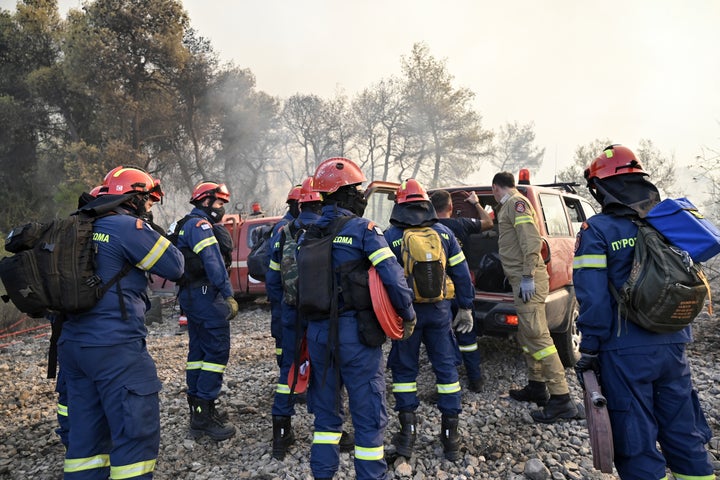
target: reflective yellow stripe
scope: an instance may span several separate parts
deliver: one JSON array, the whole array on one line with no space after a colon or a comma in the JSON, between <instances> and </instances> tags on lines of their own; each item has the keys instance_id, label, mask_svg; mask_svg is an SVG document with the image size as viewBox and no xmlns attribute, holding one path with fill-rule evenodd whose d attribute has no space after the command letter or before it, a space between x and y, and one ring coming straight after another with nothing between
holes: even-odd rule
<instances>
[{"instance_id":1,"label":"reflective yellow stripe","mask_svg":"<svg viewBox=\"0 0 720 480\"><path fill-rule=\"evenodd\" d=\"M110 470L110 479L125 479L137 477L154 471L156 460L151 460L145 461L123 466L112 466Z\"/></svg>"},{"instance_id":2,"label":"reflective yellow stripe","mask_svg":"<svg viewBox=\"0 0 720 480\"><path fill-rule=\"evenodd\" d=\"M533 220L531 216L524 215L520 215L515 218L514 226L515 225L516 226L522 224L533 223Z\"/></svg>"},{"instance_id":3,"label":"reflective yellow stripe","mask_svg":"<svg viewBox=\"0 0 720 480\"><path fill-rule=\"evenodd\" d=\"M201 369L202 367L202 361L188 361L186 364L186 370L192 370Z\"/></svg>"},{"instance_id":4,"label":"reflective yellow stripe","mask_svg":"<svg viewBox=\"0 0 720 480\"><path fill-rule=\"evenodd\" d=\"M201 370L206 371L218 373L224 373L225 369L226 369L226 365L210 363L208 362L202 362L202 365Z\"/></svg>"},{"instance_id":5,"label":"reflective yellow stripe","mask_svg":"<svg viewBox=\"0 0 720 480\"><path fill-rule=\"evenodd\" d=\"M110 461L109 454L99 454L92 457L73 459L65 459L64 464L64 472L68 473L77 472L101 468L110 467Z\"/></svg>"},{"instance_id":6,"label":"reflective yellow stripe","mask_svg":"<svg viewBox=\"0 0 720 480\"><path fill-rule=\"evenodd\" d=\"M60 415L64 416L68 416L68 407L65 405L58 403L57 406L57 413Z\"/></svg>"},{"instance_id":7,"label":"reflective yellow stripe","mask_svg":"<svg viewBox=\"0 0 720 480\"><path fill-rule=\"evenodd\" d=\"M373 461L382 460L384 455L384 451L383 446L375 447L360 447L356 445L355 448L355 459L358 460Z\"/></svg>"},{"instance_id":8,"label":"reflective yellow stripe","mask_svg":"<svg viewBox=\"0 0 720 480\"><path fill-rule=\"evenodd\" d=\"M368 258L374 266L375 266L384 260L389 258L394 257L394 255L389 247L384 247L377 250L369 255Z\"/></svg>"},{"instance_id":9,"label":"reflective yellow stripe","mask_svg":"<svg viewBox=\"0 0 720 480\"><path fill-rule=\"evenodd\" d=\"M276 393L289 395L291 392L290 393L290 388L288 385L284 384L277 384L276 391Z\"/></svg>"},{"instance_id":10,"label":"reflective yellow stripe","mask_svg":"<svg viewBox=\"0 0 720 480\"><path fill-rule=\"evenodd\" d=\"M459 348L460 352L468 352L477 351L478 349L478 345L479 344L475 343L474 344L464 345L459 345Z\"/></svg>"},{"instance_id":11,"label":"reflective yellow stripe","mask_svg":"<svg viewBox=\"0 0 720 480\"><path fill-rule=\"evenodd\" d=\"M164 253L171 244L169 240L164 237L160 237L155 244L147 254L140 262L136 264L136 267L146 271L150 269L154 266Z\"/></svg>"},{"instance_id":12,"label":"reflective yellow stripe","mask_svg":"<svg viewBox=\"0 0 720 480\"><path fill-rule=\"evenodd\" d=\"M675 472L672 472L676 480L715 480L716 478L714 474L708 475L699 475L701 476L687 475L679 474ZM661 479L662 480L667 480L667 476Z\"/></svg>"},{"instance_id":13,"label":"reflective yellow stripe","mask_svg":"<svg viewBox=\"0 0 720 480\"><path fill-rule=\"evenodd\" d=\"M283 352L283 349L280 347L276 347L275 352L276 356L281 356Z\"/></svg>"},{"instance_id":14,"label":"reflective yellow stripe","mask_svg":"<svg viewBox=\"0 0 720 480\"><path fill-rule=\"evenodd\" d=\"M454 266L459 264L466 260L463 252L461 252L456 255L452 257L447 261L450 266Z\"/></svg>"},{"instance_id":15,"label":"reflective yellow stripe","mask_svg":"<svg viewBox=\"0 0 720 480\"><path fill-rule=\"evenodd\" d=\"M211 245L218 244L217 239L213 236L208 238L207 238L199 242L194 246L193 251L194 253L198 254L205 248Z\"/></svg>"},{"instance_id":16,"label":"reflective yellow stripe","mask_svg":"<svg viewBox=\"0 0 720 480\"><path fill-rule=\"evenodd\" d=\"M588 268L607 268L607 259L606 255L599 254L597 255L583 255L574 257L573 264L573 269Z\"/></svg>"},{"instance_id":17,"label":"reflective yellow stripe","mask_svg":"<svg viewBox=\"0 0 720 480\"><path fill-rule=\"evenodd\" d=\"M342 434L341 432L314 432L313 441L314 444L339 444L340 439Z\"/></svg>"},{"instance_id":18,"label":"reflective yellow stripe","mask_svg":"<svg viewBox=\"0 0 720 480\"><path fill-rule=\"evenodd\" d=\"M449 394L459 392L461 389L459 382L454 382L456 383L448 384L437 384L437 390L439 394Z\"/></svg>"},{"instance_id":19,"label":"reflective yellow stripe","mask_svg":"<svg viewBox=\"0 0 720 480\"><path fill-rule=\"evenodd\" d=\"M412 382L410 383L393 383L392 388L393 393L400 393L417 392L417 382Z\"/></svg>"},{"instance_id":20,"label":"reflective yellow stripe","mask_svg":"<svg viewBox=\"0 0 720 480\"><path fill-rule=\"evenodd\" d=\"M269 265L269 269L276 271L280 271L280 264L272 260L270 260Z\"/></svg>"},{"instance_id":21,"label":"reflective yellow stripe","mask_svg":"<svg viewBox=\"0 0 720 480\"><path fill-rule=\"evenodd\" d=\"M532 357L536 360L542 360L542 359L551 355L558 352L557 351L556 346L552 345L536 352L532 354Z\"/></svg>"}]
</instances>

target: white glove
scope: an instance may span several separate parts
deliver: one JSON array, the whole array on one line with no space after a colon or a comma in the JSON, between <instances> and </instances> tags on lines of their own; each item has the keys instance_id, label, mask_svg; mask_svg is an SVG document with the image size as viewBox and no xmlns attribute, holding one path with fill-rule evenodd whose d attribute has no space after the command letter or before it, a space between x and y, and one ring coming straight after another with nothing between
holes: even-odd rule
<instances>
[{"instance_id":1,"label":"white glove","mask_svg":"<svg viewBox=\"0 0 720 480\"><path fill-rule=\"evenodd\" d=\"M520 289L520 296L525 303L526 303L535 295L536 291L535 284L534 280L532 276L523 276L521 280Z\"/></svg>"},{"instance_id":2,"label":"white glove","mask_svg":"<svg viewBox=\"0 0 720 480\"><path fill-rule=\"evenodd\" d=\"M470 332L473 328L473 324L472 309L459 309L453 321L452 326L458 333L464 334Z\"/></svg>"}]
</instances>

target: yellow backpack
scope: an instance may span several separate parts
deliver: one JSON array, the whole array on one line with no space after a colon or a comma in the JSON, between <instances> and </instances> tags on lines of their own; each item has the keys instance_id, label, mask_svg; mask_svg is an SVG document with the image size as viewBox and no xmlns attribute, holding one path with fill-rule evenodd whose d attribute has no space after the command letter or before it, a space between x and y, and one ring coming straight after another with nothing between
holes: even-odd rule
<instances>
[{"instance_id":1,"label":"yellow backpack","mask_svg":"<svg viewBox=\"0 0 720 480\"><path fill-rule=\"evenodd\" d=\"M404 272L410 287L414 294L414 301L418 303L432 303L454 297L454 286L451 279L446 275L446 268L447 260L440 236L432 227L413 227L404 229L402 240L401 257L404 267Z\"/></svg>"}]
</instances>

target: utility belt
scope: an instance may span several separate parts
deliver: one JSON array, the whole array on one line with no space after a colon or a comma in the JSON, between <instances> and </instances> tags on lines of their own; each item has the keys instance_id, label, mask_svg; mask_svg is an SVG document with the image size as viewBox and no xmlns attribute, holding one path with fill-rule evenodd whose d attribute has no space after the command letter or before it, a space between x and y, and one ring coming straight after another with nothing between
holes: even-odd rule
<instances>
[{"instance_id":1,"label":"utility belt","mask_svg":"<svg viewBox=\"0 0 720 480\"><path fill-rule=\"evenodd\" d=\"M204 276L199 278L189 278L184 275L181 279L176 282L177 285L182 288L195 288L203 286L207 286L210 285L210 281L208 277Z\"/></svg>"}]
</instances>

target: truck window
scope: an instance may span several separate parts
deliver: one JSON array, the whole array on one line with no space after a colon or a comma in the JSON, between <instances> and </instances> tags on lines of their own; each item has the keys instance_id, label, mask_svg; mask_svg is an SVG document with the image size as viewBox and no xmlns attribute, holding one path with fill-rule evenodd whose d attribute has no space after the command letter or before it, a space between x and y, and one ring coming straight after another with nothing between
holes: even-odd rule
<instances>
[{"instance_id":1,"label":"truck window","mask_svg":"<svg viewBox=\"0 0 720 480\"><path fill-rule=\"evenodd\" d=\"M387 229L390 225L389 221L393 206L394 206L394 192L389 192L377 191L368 196L368 204L364 213L363 217L371 220L383 230Z\"/></svg>"},{"instance_id":2,"label":"truck window","mask_svg":"<svg viewBox=\"0 0 720 480\"><path fill-rule=\"evenodd\" d=\"M571 235L565 210L563 201L560 195L550 194L540 194L539 197L545 221L546 229L549 237L566 237Z\"/></svg>"},{"instance_id":3,"label":"truck window","mask_svg":"<svg viewBox=\"0 0 720 480\"><path fill-rule=\"evenodd\" d=\"M596 213L596 211L590 203L584 200L569 197L565 197L565 202L570 218L573 236L577 234L583 222Z\"/></svg>"}]
</instances>

